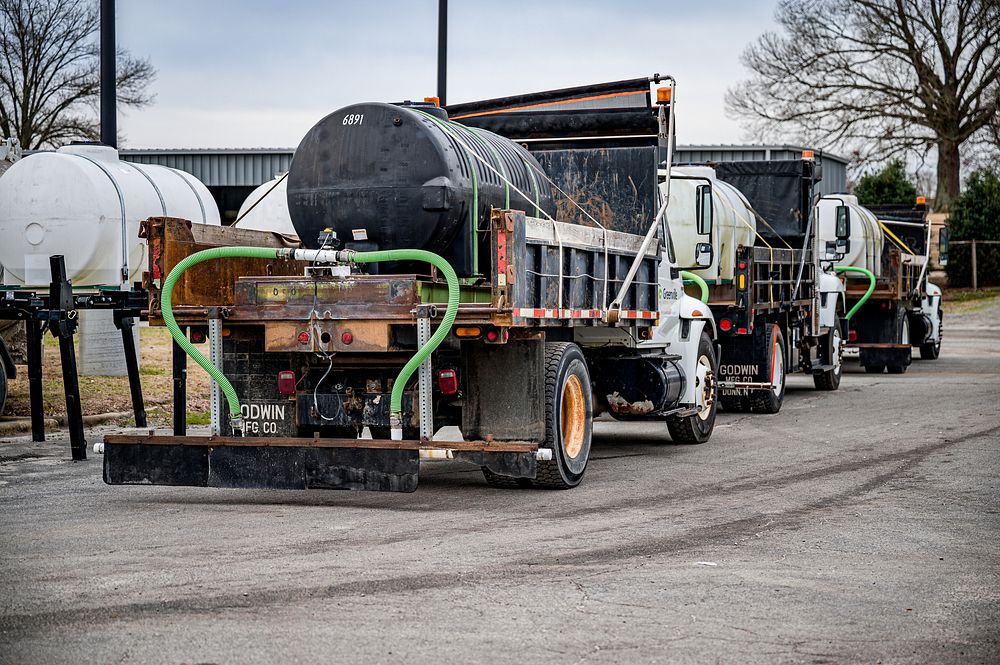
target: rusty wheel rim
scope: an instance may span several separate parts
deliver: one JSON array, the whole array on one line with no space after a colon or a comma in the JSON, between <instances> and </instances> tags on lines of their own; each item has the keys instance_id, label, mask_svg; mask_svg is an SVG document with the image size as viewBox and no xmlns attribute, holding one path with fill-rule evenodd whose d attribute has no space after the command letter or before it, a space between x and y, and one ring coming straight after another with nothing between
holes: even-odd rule
<instances>
[{"instance_id":1,"label":"rusty wheel rim","mask_svg":"<svg viewBox=\"0 0 1000 665\"><path fill-rule=\"evenodd\" d=\"M571 374L567 378L562 391L561 426L562 447L568 458L576 458L580 453L583 447L585 439L586 415L586 407L582 384L578 376Z\"/></svg>"}]
</instances>

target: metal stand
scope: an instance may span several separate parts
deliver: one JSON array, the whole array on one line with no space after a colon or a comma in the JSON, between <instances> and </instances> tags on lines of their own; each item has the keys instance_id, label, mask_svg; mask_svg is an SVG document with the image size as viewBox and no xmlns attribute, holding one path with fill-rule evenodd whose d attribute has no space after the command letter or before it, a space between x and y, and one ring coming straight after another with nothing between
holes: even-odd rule
<instances>
[{"instance_id":1,"label":"metal stand","mask_svg":"<svg viewBox=\"0 0 1000 665\"><path fill-rule=\"evenodd\" d=\"M27 356L32 442L45 442L42 370L43 359L42 354L42 335L40 322L34 318L30 318L25 321L27 333Z\"/></svg>"},{"instance_id":2,"label":"metal stand","mask_svg":"<svg viewBox=\"0 0 1000 665\"><path fill-rule=\"evenodd\" d=\"M418 372L419 429L421 439L430 441L433 437L433 392L431 359L429 356L420 366ZM431 317L433 313L431 306L422 306L417 308L417 340L418 348L422 348L427 345L431 337Z\"/></svg>"},{"instance_id":3,"label":"metal stand","mask_svg":"<svg viewBox=\"0 0 1000 665\"><path fill-rule=\"evenodd\" d=\"M128 312L121 310L114 310L114 325L121 331L129 381L130 391L136 427L143 428L147 427L147 420L142 391L138 362L138 351L133 333L134 319Z\"/></svg>"},{"instance_id":4,"label":"metal stand","mask_svg":"<svg viewBox=\"0 0 1000 665\"><path fill-rule=\"evenodd\" d=\"M222 372L222 342L220 313L218 308L213 307L208 310L209 325L210 363ZM221 435L222 395L221 388L213 377L210 384L211 390L210 419L212 436L217 436Z\"/></svg>"},{"instance_id":5,"label":"metal stand","mask_svg":"<svg viewBox=\"0 0 1000 665\"><path fill-rule=\"evenodd\" d=\"M172 364L173 386L173 432L175 436L186 436L186 390L187 368L187 354L176 342L172 340ZM186 333L186 329L182 327L182 332Z\"/></svg>"},{"instance_id":6,"label":"metal stand","mask_svg":"<svg viewBox=\"0 0 1000 665\"><path fill-rule=\"evenodd\" d=\"M50 267L52 278L49 293L49 329L59 341L68 426L70 434L72 457L74 461L86 460L86 442L84 435L75 350L73 340L77 325L77 313L70 283L67 279L64 259L62 255L50 256Z\"/></svg>"}]
</instances>

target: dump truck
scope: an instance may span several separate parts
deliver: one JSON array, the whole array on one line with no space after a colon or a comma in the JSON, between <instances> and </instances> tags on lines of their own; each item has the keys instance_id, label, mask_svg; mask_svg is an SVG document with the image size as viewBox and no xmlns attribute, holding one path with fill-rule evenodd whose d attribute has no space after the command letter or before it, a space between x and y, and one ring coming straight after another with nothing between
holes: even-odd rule
<instances>
[{"instance_id":1,"label":"dump truck","mask_svg":"<svg viewBox=\"0 0 1000 665\"><path fill-rule=\"evenodd\" d=\"M707 305L684 294L666 216L670 192L657 186L657 165L673 160L674 79L655 76L491 100L474 111L439 108L434 102L362 103L337 110L315 124L295 151L287 180L287 203L300 243L267 231L198 226L176 218L149 218L141 228L149 246L149 324L168 326L175 341L175 421L172 435L114 435L103 440L106 483L297 489L416 490L421 460L447 458L479 465L489 485L569 489L581 483L589 459L594 415L661 421L677 443L703 443L712 436L716 413L716 324ZM191 358L213 376L213 430L210 436L188 436L184 426L185 372ZM462 121L463 116L517 123L553 148L544 161L511 139ZM570 197L557 185L583 173L589 177ZM607 203L595 212L584 205L584 194ZM523 115L526 104L545 111Z\"/></svg>"},{"instance_id":2,"label":"dump truck","mask_svg":"<svg viewBox=\"0 0 1000 665\"><path fill-rule=\"evenodd\" d=\"M847 305L856 310L846 340L845 352L849 358L857 357L867 373L904 374L912 361L912 351L915 346L923 359L936 359L940 353L943 330L942 290L928 280L931 229L925 200L921 197L912 205L893 204L861 206L854 195L837 194L823 197L817 205L821 234L830 251L838 252L838 263L861 268L868 273L869 279L847 279L845 294ZM845 228L852 239L839 250L833 250L837 240L833 238L835 226Z\"/></svg>"},{"instance_id":3,"label":"dump truck","mask_svg":"<svg viewBox=\"0 0 1000 665\"><path fill-rule=\"evenodd\" d=\"M777 414L783 403L787 373L804 372L812 376L817 389L836 390L840 384L843 304L843 285L823 264L817 249L818 235L813 212L815 189L823 174L808 150L804 159L776 161L737 161L706 165L676 166L669 173L671 194L668 215L674 235L678 262L702 289L718 325L720 350L719 399L725 410ZM668 171L661 171L665 189Z\"/></svg>"}]
</instances>

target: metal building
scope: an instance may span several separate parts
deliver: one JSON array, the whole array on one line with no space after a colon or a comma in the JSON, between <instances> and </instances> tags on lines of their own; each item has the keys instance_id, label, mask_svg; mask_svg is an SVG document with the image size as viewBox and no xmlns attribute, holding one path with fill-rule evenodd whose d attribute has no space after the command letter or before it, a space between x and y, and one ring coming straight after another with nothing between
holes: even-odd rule
<instances>
[{"instance_id":1,"label":"metal building","mask_svg":"<svg viewBox=\"0 0 1000 665\"><path fill-rule=\"evenodd\" d=\"M803 147L786 145L680 145L675 154L675 164L704 164L713 162L755 160L788 160L801 158ZM847 191L847 168L850 161L845 158L817 150L814 155L822 167L823 178L818 187L820 194L842 193Z\"/></svg>"},{"instance_id":2,"label":"metal building","mask_svg":"<svg viewBox=\"0 0 1000 665\"><path fill-rule=\"evenodd\" d=\"M233 222L241 204L257 186L288 170L294 150L290 148L248 148L244 149L123 149L119 151L121 160L144 164L156 164L186 171L198 178L206 185L218 204L224 224Z\"/></svg>"},{"instance_id":3,"label":"metal building","mask_svg":"<svg viewBox=\"0 0 1000 665\"><path fill-rule=\"evenodd\" d=\"M187 171L201 180L210 190L219 206L224 225L233 221L241 204L255 187L288 170L294 150L290 148L249 148L241 149L120 149L121 159L142 164L157 164ZM784 160L801 158L803 147L783 145L682 145L676 149L675 164L703 164L711 162L742 160ZM818 188L824 194L846 191L848 159L817 151L816 156L823 168L823 179Z\"/></svg>"}]
</instances>

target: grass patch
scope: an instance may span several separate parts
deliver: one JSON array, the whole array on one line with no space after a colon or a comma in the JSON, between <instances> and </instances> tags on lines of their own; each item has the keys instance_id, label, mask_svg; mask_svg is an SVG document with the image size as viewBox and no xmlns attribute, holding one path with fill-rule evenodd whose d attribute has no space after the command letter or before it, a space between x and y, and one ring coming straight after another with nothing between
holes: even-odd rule
<instances>
[{"instance_id":1,"label":"grass patch","mask_svg":"<svg viewBox=\"0 0 1000 665\"><path fill-rule=\"evenodd\" d=\"M944 300L947 302L953 302L958 303L989 299L1000 296L1000 287L987 287L975 290L969 289L948 289L944 290Z\"/></svg>"},{"instance_id":2,"label":"grass patch","mask_svg":"<svg viewBox=\"0 0 1000 665\"><path fill-rule=\"evenodd\" d=\"M160 376L166 374L166 369L162 367L152 366L141 366L140 369L140 375L151 376Z\"/></svg>"},{"instance_id":3,"label":"grass patch","mask_svg":"<svg viewBox=\"0 0 1000 665\"><path fill-rule=\"evenodd\" d=\"M210 411L200 411L196 412L189 412L187 415L187 425L209 425L211 421Z\"/></svg>"}]
</instances>

